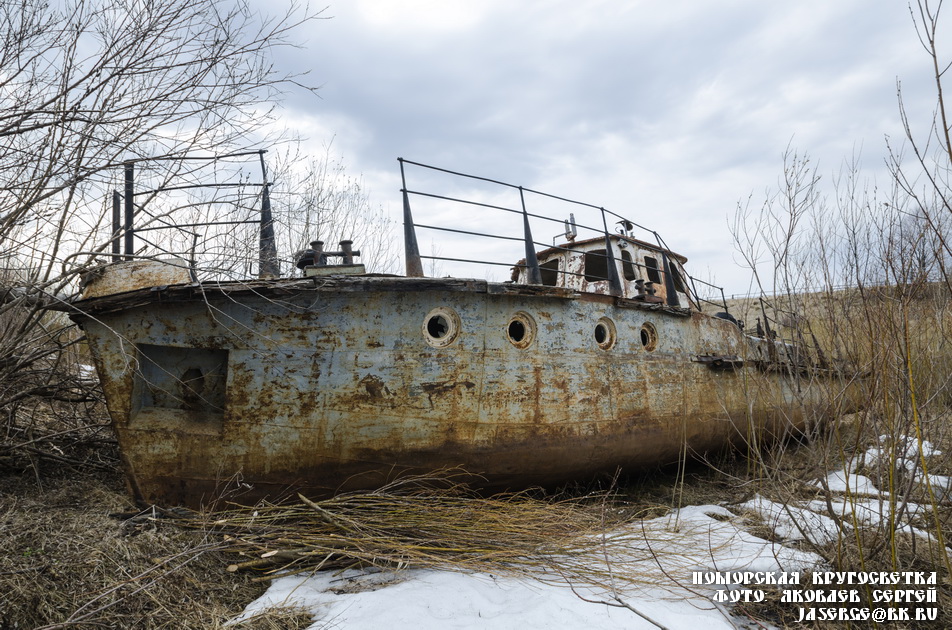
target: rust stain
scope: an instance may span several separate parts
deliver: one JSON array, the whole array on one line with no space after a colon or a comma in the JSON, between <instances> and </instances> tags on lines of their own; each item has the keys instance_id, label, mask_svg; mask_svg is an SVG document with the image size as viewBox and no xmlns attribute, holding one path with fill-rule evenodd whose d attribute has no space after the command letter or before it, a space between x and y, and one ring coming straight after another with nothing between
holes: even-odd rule
<instances>
[{"instance_id":1,"label":"rust stain","mask_svg":"<svg viewBox=\"0 0 952 630\"><path fill-rule=\"evenodd\" d=\"M386 387L381 378L375 375L368 375L359 381L359 382L365 389L370 398L377 400L393 397L392 392Z\"/></svg>"},{"instance_id":2,"label":"rust stain","mask_svg":"<svg viewBox=\"0 0 952 630\"><path fill-rule=\"evenodd\" d=\"M434 408L433 395L444 395L455 390L460 387L470 390L475 388L475 383L468 381L444 381L440 382L421 383L420 387L427 395L431 408Z\"/></svg>"}]
</instances>

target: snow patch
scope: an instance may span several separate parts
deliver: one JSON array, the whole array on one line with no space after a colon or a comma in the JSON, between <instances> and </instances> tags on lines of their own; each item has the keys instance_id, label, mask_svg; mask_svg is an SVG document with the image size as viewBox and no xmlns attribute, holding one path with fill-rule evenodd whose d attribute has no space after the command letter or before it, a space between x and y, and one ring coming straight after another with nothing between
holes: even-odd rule
<instances>
[{"instance_id":1,"label":"snow patch","mask_svg":"<svg viewBox=\"0 0 952 630\"><path fill-rule=\"evenodd\" d=\"M715 587L691 584L692 571L796 571L818 566L820 557L759 538L743 530L736 516L722 505L687 506L666 516L631 524L627 529L611 533L606 568L644 577L642 584L624 586L612 591L581 584L567 584L552 573L539 572L537 579L517 578L487 574L429 570L383 571L377 569L319 572L306 577L294 576L274 580L265 594L250 604L232 625L274 607L293 605L309 611L314 619L313 630L330 626L353 628L379 627L383 618L388 630L435 630L447 628L551 628L587 630L592 628L657 629L656 623L669 628L734 629L741 623L711 601Z\"/></svg>"},{"instance_id":2,"label":"snow patch","mask_svg":"<svg viewBox=\"0 0 952 630\"><path fill-rule=\"evenodd\" d=\"M579 583L569 584L556 573L539 570L538 574L520 578L483 573L424 570L385 571L377 569L319 572L305 577L297 576L275 579L265 594L251 603L232 625L274 607L297 606L310 612L314 621L310 630L329 627L374 628L384 625L389 630L551 628L587 630L593 628L650 629L659 627L714 630L746 627L747 620L735 617L711 599L720 587L691 584L694 571L806 571L823 566L820 556L784 544L806 541L824 546L855 527L882 527L890 511L890 498L870 478L855 472L885 457L883 449L872 448L842 470L830 472L825 481L834 497L784 505L758 495L736 508L758 514L770 526L779 542L765 540L744 530L743 519L721 505L687 506L661 517L637 522L605 535L605 573L638 577L612 589ZM920 451L915 439L902 442L899 465L916 474ZM909 519L925 513L922 505L907 502L901 529L931 540L931 535L910 525ZM950 478L933 474L928 481L945 493L952 485ZM927 442L922 443L922 456L940 452Z\"/></svg>"}]
</instances>

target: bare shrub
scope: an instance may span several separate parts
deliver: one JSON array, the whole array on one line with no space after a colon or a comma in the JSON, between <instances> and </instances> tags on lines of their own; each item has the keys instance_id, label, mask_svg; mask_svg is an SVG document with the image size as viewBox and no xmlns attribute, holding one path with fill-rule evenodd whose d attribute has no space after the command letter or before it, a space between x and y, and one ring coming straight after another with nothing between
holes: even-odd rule
<instances>
[{"instance_id":1,"label":"bare shrub","mask_svg":"<svg viewBox=\"0 0 952 630\"><path fill-rule=\"evenodd\" d=\"M221 0L181 0L131 4L122 0L66 0L62 2L0 2L0 222L0 411L4 430L0 439L0 459L24 443L36 448L39 432L61 433L99 422L76 416L71 426L42 423L36 402L89 404L99 399L95 380L87 377L82 339L63 316L49 313L48 307L61 302L76 290L78 275L95 262L94 253L108 251L111 238L109 190L120 187L123 162L135 160L144 174L152 170L159 188L177 176L187 176L194 165L179 157L221 154L255 141L268 142L261 125L272 119L273 100L285 87L300 85L299 77L277 71L269 60L275 46L291 45L290 32L318 15L295 9L276 19L261 19L244 4Z\"/></svg>"}]
</instances>

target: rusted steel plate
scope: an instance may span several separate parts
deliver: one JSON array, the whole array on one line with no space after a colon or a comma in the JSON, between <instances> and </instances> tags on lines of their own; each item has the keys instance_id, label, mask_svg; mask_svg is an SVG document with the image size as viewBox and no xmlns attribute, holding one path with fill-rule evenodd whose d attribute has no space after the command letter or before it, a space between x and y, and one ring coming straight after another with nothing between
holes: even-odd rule
<instances>
[{"instance_id":1,"label":"rusted steel plate","mask_svg":"<svg viewBox=\"0 0 952 630\"><path fill-rule=\"evenodd\" d=\"M787 430L802 426L823 399L818 388L793 374L768 375L752 367L717 371L694 359L700 356L748 356L752 342L732 323L697 313L690 315L582 295L569 291L525 290L478 281L356 277L283 281L147 291L80 302L85 314L76 315L88 333L134 492L141 501L195 505L213 500L228 485L247 491L244 500L277 495L291 487L317 495L348 489L376 487L398 473L461 466L494 488L556 483L597 472L670 463L684 451L705 452L754 432Z\"/></svg>"}]
</instances>

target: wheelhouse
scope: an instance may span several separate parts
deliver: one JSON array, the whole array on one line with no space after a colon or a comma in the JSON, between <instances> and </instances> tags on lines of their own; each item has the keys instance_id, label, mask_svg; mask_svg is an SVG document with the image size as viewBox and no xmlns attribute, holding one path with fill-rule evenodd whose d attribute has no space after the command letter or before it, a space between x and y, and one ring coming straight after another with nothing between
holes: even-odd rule
<instances>
[{"instance_id":1,"label":"wheelhouse","mask_svg":"<svg viewBox=\"0 0 952 630\"><path fill-rule=\"evenodd\" d=\"M621 288L621 294L617 297L684 308L697 308L686 283L688 277L683 266L687 259L681 255L622 234L611 234L607 239L601 237L569 242L540 251L536 255L543 285L564 288L587 293L612 294L612 270ZM513 268L511 279L516 284L530 284L528 267L523 259Z\"/></svg>"}]
</instances>

